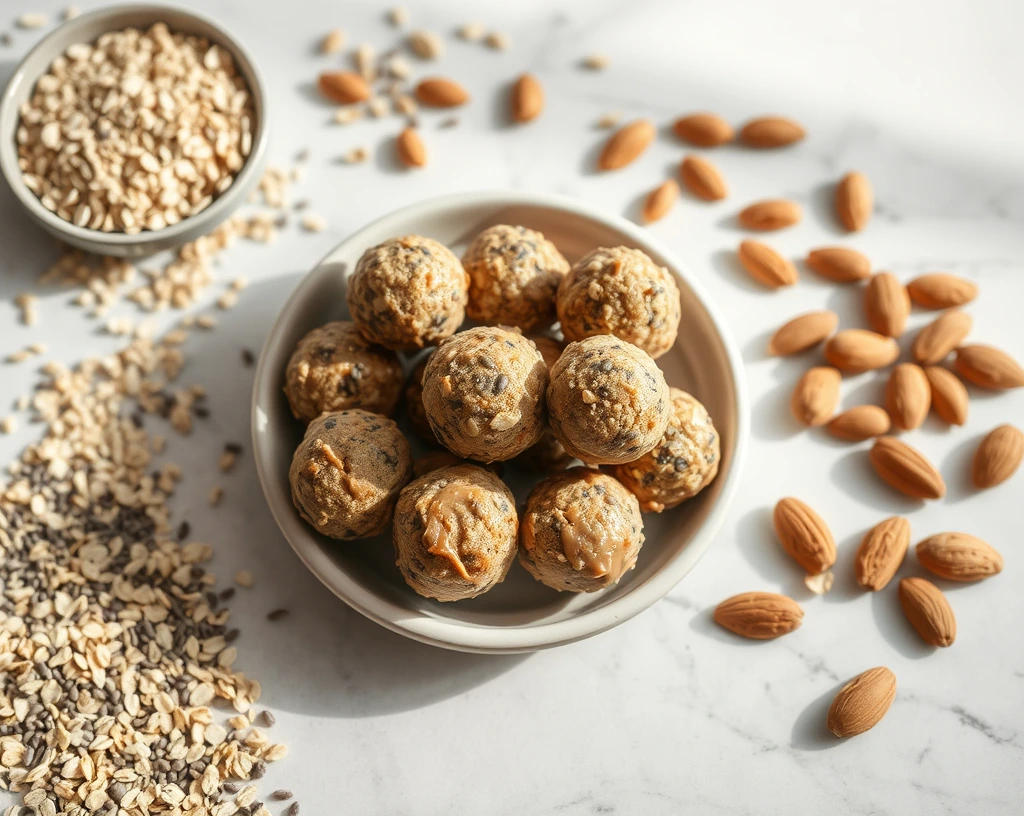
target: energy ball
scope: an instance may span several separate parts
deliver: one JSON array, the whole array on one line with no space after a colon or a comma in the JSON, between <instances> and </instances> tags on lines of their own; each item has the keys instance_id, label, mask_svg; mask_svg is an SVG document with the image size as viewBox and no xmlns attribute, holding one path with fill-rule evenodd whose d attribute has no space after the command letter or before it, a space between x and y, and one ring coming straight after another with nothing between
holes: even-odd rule
<instances>
[{"instance_id":1,"label":"energy ball","mask_svg":"<svg viewBox=\"0 0 1024 816\"><path fill-rule=\"evenodd\" d=\"M455 333L463 321L467 299L468 278L458 258L448 249L433 239L411 235L392 239L369 249L362 256L348 282L347 301L353 320L367 339L394 350L411 350L433 345Z\"/></svg>"},{"instance_id":2,"label":"energy ball","mask_svg":"<svg viewBox=\"0 0 1024 816\"><path fill-rule=\"evenodd\" d=\"M636 497L612 477L590 468L575 467L549 477L537 484L528 496L521 523L519 559L522 564L537 580L555 589L582 592L597 591L615 583L634 566L644 540L642 517Z\"/></svg>"},{"instance_id":3,"label":"energy ball","mask_svg":"<svg viewBox=\"0 0 1024 816\"><path fill-rule=\"evenodd\" d=\"M303 519L323 534L336 539L351 540L379 534L390 521L401 488L408 482L412 470L410 450L407 442L393 420L357 408L323 415L309 424L303 439L295 451L289 473L293 502Z\"/></svg>"},{"instance_id":4,"label":"energy ball","mask_svg":"<svg viewBox=\"0 0 1024 816\"><path fill-rule=\"evenodd\" d=\"M516 326L526 331L550 326L555 320L555 294L561 280L569 270L569 264L552 242L546 239L542 233L519 226L497 225L482 231L470 244L463 256L462 263L470 279L467 313L474 321Z\"/></svg>"},{"instance_id":5,"label":"energy ball","mask_svg":"<svg viewBox=\"0 0 1024 816\"><path fill-rule=\"evenodd\" d=\"M394 352L368 342L351 321L336 321L313 330L300 340L287 365L284 390L295 419L310 422L322 413L357 408L390 416L394 411L401 392L402 375L401 366Z\"/></svg>"},{"instance_id":6,"label":"energy ball","mask_svg":"<svg viewBox=\"0 0 1024 816\"><path fill-rule=\"evenodd\" d=\"M549 373L534 343L517 332L498 327L479 327L462 332L443 342L430 358L423 376L423 401L429 423L439 441L456 455L484 462L501 461L512 458L538 441L544 428L544 402Z\"/></svg>"},{"instance_id":7,"label":"energy ball","mask_svg":"<svg viewBox=\"0 0 1024 816\"><path fill-rule=\"evenodd\" d=\"M565 339L575 342L594 335L610 334L641 348L653 358L661 356L674 344L680 320L680 295L674 279L667 269L657 266L643 251L621 247L596 249L577 262L561 282L556 298L557 314Z\"/></svg>"},{"instance_id":8,"label":"energy ball","mask_svg":"<svg viewBox=\"0 0 1024 816\"><path fill-rule=\"evenodd\" d=\"M574 457L567 453L550 428L546 426L539 441L521 454L516 460L516 464L523 468L539 473L545 474L563 470L573 461ZM564 343L547 336L532 336L531 339L541 353L549 372L564 348Z\"/></svg>"},{"instance_id":9,"label":"energy ball","mask_svg":"<svg viewBox=\"0 0 1024 816\"><path fill-rule=\"evenodd\" d=\"M404 393L406 415L413 430L424 442L433 445L439 444L438 440L430 426L423 403L423 375L430 356L429 354L422 358L412 370L407 381Z\"/></svg>"},{"instance_id":10,"label":"energy ball","mask_svg":"<svg viewBox=\"0 0 1024 816\"><path fill-rule=\"evenodd\" d=\"M413 481L402 490L396 510L393 534L397 565L409 586L422 596L442 601L454 601L479 596L503 580L516 555L518 522L513 495L497 476L478 466L465 464L435 470Z\"/></svg>"},{"instance_id":11,"label":"energy ball","mask_svg":"<svg viewBox=\"0 0 1024 816\"><path fill-rule=\"evenodd\" d=\"M670 388L671 416L664 435L655 448L636 461L616 466L613 474L639 499L641 510L648 512L659 512L676 506L697 494L714 479L718 471L720 455L719 436L705 407L696 398L678 388Z\"/></svg>"},{"instance_id":12,"label":"energy ball","mask_svg":"<svg viewBox=\"0 0 1024 816\"><path fill-rule=\"evenodd\" d=\"M547 394L548 421L554 434L569 454L589 464L617 464L634 461L653 449L663 436L671 414L669 390L662 372L644 351L611 335L598 335L568 345L552 369Z\"/></svg>"}]
</instances>

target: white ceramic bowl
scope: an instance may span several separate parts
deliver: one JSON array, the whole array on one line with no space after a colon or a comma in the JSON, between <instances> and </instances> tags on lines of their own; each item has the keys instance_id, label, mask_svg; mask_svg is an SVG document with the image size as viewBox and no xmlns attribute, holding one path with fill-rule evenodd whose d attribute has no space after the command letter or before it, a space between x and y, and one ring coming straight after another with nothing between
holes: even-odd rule
<instances>
[{"instance_id":1,"label":"white ceramic bowl","mask_svg":"<svg viewBox=\"0 0 1024 816\"><path fill-rule=\"evenodd\" d=\"M663 597L689 572L712 543L736 489L748 433L748 404L741 358L720 314L693 275L645 230L618 217L598 212L570 198L512 192L457 194L429 200L394 212L359 230L335 248L295 289L271 329L256 372L252 409L253 451L266 499L281 530L305 565L344 602L387 628L425 643L470 652L512 653L556 646L597 634L627 620ZM504 582L478 599L443 604L420 597L406 586L395 564L390 532L374 539L344 543L325 538L300 519L291 502L287 470L304 428L293 419L282 391L286 364L296 343L308 331L326 322L349 317L345 303L346 277L366 249L396 235L421 234L438 240L460 253L476 232L498 223L524 225L544 232L571 262L595 247L624 245L641 249L674 273L681 291L682 321L676 345L658 360L670 384L690 391L707 405L721 435L721 463L717 478L699 496L668 512L645 515L646 541L635 568L614 587L592 594L559 593L535 581L519 564L514 564ZM512 482L518 500L523 500L529 483Z\"/></svg>"}]
</instances>

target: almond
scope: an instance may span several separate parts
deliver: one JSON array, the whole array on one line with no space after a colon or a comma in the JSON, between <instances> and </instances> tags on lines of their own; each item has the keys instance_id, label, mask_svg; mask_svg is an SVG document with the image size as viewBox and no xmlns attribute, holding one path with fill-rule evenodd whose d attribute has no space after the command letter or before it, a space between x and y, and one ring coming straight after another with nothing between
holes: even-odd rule
<instances>
[{"instance_id":1,"label":"almond","mask_svg":"<svg viewBox=\"0 0 1024 816\"><path fill-rule=\"evenodd\" d=\"M888 412L879 406L871 405L861 405L850 409L834 417L828 424L827 429L835 437L850 441L861 441L883 435L890 430L891 422Z\"/></svg>"},{"instance_id":2,"label":"almond","mask_svg":"<svg viewBox=\"0 0 1024 816\"><path fill-rule=\"evenodd\" d=\"M861 253L852 249L841 247L827 247L813 250L808 254L806 262L809 267L818 274L836 282L845 283L855 282L869 278L871 274L871 264L869 259Z\"/></svg>"},{"instance_id":3,"label":"almond","mask_svg":"<svg viewBox=\"0 0 1024 816\"><path fill-rule=\"evenodd\" d=\"M967 582L980 580L999 573L1003 568L1003 560L1001 555L987 543L973 536L962 533L942 533L930 537L918 543L916 547L917 558L921 565L938 576L954 581Z\"/></svg>"},{"instance_id":4,"label":"almond","mask_svg":"<svg viewBox=\"0 0 1024 816\"><path fill-rule=\"evenodd\" d=\"M776 116L767 116L753 119L745 124L740 132L740 139L749 146L757 148L775 148L789 145L802 140L805 136L805 130L796 122L787 118Z\"/></svg>"},{"instance_id":5,"label":"almond","mask_svg":"<svg viewBox=\"0 0 1024 816\"><path fill-rule=\"evenodd\" d=\"M944 368L937 366L928 366L924 369L931 388L931 407L942 420L952 425L962 425L966 422L969 400L967 389L956 375Z\"/></svg>"},{"instance_id":6,"label":"almond","mask_svg":"<svg viewBox=\"0 0 1024 816\"><path fill-rule=\"evenodd\" d=\"M810 574L815 575L825 572L832 567L836 559L836 549L833 537L828 527L818 514L803 502L795 498L790 497L780 500L775 506L773 516L774 528L784 550Z\"/></svg>"},{"instance_id":7,"label":"almond","mask_svg":"<svg viewBox=\"0 0 1024 816\"><path fill-rule=\"evenodd\" d=\"M894 362L899 357L899 347L894 339L870 331L858 329L846 329L832 336L826 344L824 354L829 363L843 371L850 373L858 373L887 366Z\"/></svg>"},{"instance_id":8,"label":"almond","mask_svg":"<svg viewBox=\"0 0 1024 816\"><path fill-rule=\"evenodd\" d=\"M870 218L873 207L873 193L871 185L866 176L858 172L850 172L841 179L836 189L835 206L837 217L841 224L849 231L859 231L863 229Z\"/></svg>"},{"instance_id":9,"label":"almond","mask_svg":"<svg viewBox=\"0 0 1024 816\"><path fill-rule=\"evenodd\" d=\"M769 355L786 356L804 351L823 341L834 331L838 324L838 315L830 311L820 311L805 314L792 319L782 326L773 334L768 346Z\"/></svg>"},{"instance_id":10,"label":"almond","mask_svg":"<svg viewBox=\"0 0 1024 816\"><path fill-rule=\"evenodd\" d=\"M993 347L979 344L961 347L957 352L955 363L956 369L965 379L982 388L997 390L1006 390L1024 386L1024 370L1014 359L1004 352Z\"/></svg>"},{"instance_id":11,"label":"almond","mask_svg":"<svg viewBox=\"0 0 1024 816\"><path fill-rule=\"evenodd\" d=\"M731 142L735 137L734 130L730 124L720 116L709 113L697 113L682 117L673 124L673 131L682 140L701 147L713 147Z\"/></svg>"},{"instance_id":12,"label":"almond","mask_svg":"<svg viewBox=\"0 0 1024 816\"><path fill-rule=\"evenodd\" d=\"M956 634L956 621L952 609L943 593L933 583L922 578L913 577L900 580L898 593L901 605L908 620L924 641L930 645L938 647L948 647L954 642Z\"/></svg>"},{"instance_id":13,"label":"almond","mask_svg":"<svg viewBox=\"0 0 1024 816\"><path fill-rule=\"evenodd\" d=\"M798 381L791 398L791 410L795 419L803 425L814 427L825 424L833 415L840 396L841 373L833 367L815 367L808 370Z\"/></svg>"},{"instance_id":14,"label":"almond","mask_svg":"<svg viewBox=\"0 0 1024 816\"><path fill-rule=\"evenodd\" d=\"M896 691L896 676L886 667L877 667L860 674L844 686L838 693L831 704L827 717L827 728L838 737L849 737L858 735L877 725L888 711L895 697Z\"/></svg>"},{"instance_id":15,"label":"almond","mask_svg":"<svg viewBox=\"0 0 1024 816\"><path fill-rule=\"evenodd\" d=\"M684 157L680 166L680 176L687 188L696 196L707 201L714 201L724 199L727 195L727 187L718 169L710 162L702 157L691 154Z\"/></svg>"},{"instance_id":16,"label":"almond","mask_svg":"<svg viewBox=\"0 0 1024 816\"><path fill-rule=\"evenodd\" d=\"M343 105L367 101L371 95L370 87L364 78L356 73L348 71L337 71L335 72L322 72L318 78L318 88L322 95L335 103Z\"/></svg>"},{"instance_id":17,"label":"almond","mask_svg":"<svg viewBox=\"0 0 1024 816\"><path fill-rule=\"evenodd\" d=\"M744 267L753 278L760 283L771 288L779 288L795 284L798 279L798 274L794 265L769 245L749 239L741 242L738 251L738 257Z\"/></svg>"},{"instance_id":18,"label":"almond","mask_svg":"<svg viewBox=\"0 0 1024 816\"><path fill-rule=\"evenodd\" d=\"M661 219L670 211L679 197L680 191L678 184L670 178L650 192L645 201L642 212L642 220L647 224Z\"/></svg>"},{"instance_id":19,"label":"almond","mask_svg":"<svg viewBox=\"0 0 1024 816\"><path fill-rule=\"evenodd\" d=\"M976 450L972 465L972 483L979 489L989 488L999 484L1010 478L1018 468L1024 458L1024 433L1013 425L1005 424L994 429L986 435Z\"/></svg>"},{"instance_id":20,"label":"almond","mask_svg":"<svg viewBox=\"0 0 1024 816\"><path fill-rule=\"evenodd\" d=\"M957 309L952 309L945 312L928 325L921 329L915 338L910 352L916 361L923 364L934 364L940 362L962 343L970 331L973 322L971 316Z\"/></svg>"},{"instance_id":21,"label":"almond","mask_svg":"<svg viewBox=\"0 0 1024 816\"><path fill-rule=\"evenodd\" d=\"M931 273L919 277L909 282L907 286L910 297L915 304L928 309L944 309L963 305L975 299L979 288L972 282L947 273Z\"/></svg>"},{"instance_id":22,"label":"almond","mask_svg":"<svg viewBox=\"0 0 1024 816\"><path fill-rule=\"evenodd\" d=\"M869 454L870 461L878 475L893 488L913 498L924 499L938 499L945 495L945 485L942 477L933 465L918 451L905 443L890 436L883 436L876 441Z\"/></svg>"},{"instance_id":23,"label":"almond","mask_svg":"<svg viewBox=\"0 0 1024 816\"><path fill-rule=\"evenodd\" d=\"M926 374L920 366L910 363L903 363L894 367L888 381L886 391L886 408L890 415L894 426L902 431L917 429L926 419L931 403L931 388Z\"/></svg>"},{"instance_id":24,"label":"almond","mask_svg":"<svg viewBox=\"0 0 1024 816\"><path fill-rule=\"evenodd\" d=\"M910 542L910 524L905 518L895 516L884 520L867 532L858 548L855 558L855 572L858 583L862 588L874 591L882 590L892 579L904 561Z\"/></svg>"},{"instance_id":25,"label":"almond","mask_svg":"<svg viewBox=\"0 0 1024 816\"><path fill-rule=\"evenodd\" d=\"M468 93L461 85L450 79L442 77L429 77L422 80L415 86L414 93L416 99L422 104L429 107L447 108L460 106L468 102L470 98Z\"/></svg>"},{"instance_id":26,"label":"almond","mask_svg":"<svg viewBox=\"0 0 1024 816\"><path fill-rule=\"evenodd\" d=\"M794 600L782 595L766 592L747 592L728 598L717 606L713 615L715 622L732 632L743 637L762 640L776 638L796 630L801 624L803 617L803 610Z\"/></svg>"},{"instance_id":27,"label":"almond","mask_svg":"<svg viewBox=\"0 0 1024 816\"><path fill-rule=\"evenodd\" d=\"M426 148L421 138L414 128L405 128L396 139L396 151L398 159L404 166L412 168L425 166L427 162Z\"/></svg>"},{"instance_id":28,"label":"almond","mask_svg":"<svg viewBox=\"0 0 1024 816\"><path fill-rule=\"evenodd\" d=\"M801 220L802 212L800 205L788 200L766 200L754 203L743 209L738 215L738 219L741 225L748 229L762 231L773 231L794 225Z\"/></svg>"},{"instance_id":29,"label":"almond","mask_svg":"<svg viewBox=\"0 0 1024 816\"><path fill-rule=\"evenodd\" d=\"M537 78L529 73L525 73L518 78L512 87L511 98L511 114L513 121L523 123L531 121L539 116L544 107L545 98L543 88Z\"/></svg>"},{"instance_id":30,"label":"almond","mask_svg":"<svg viewBox=\"0 0 1024 816\"><path fill-rule=\"evenodd\" d=\"M880 272L870 280L865 290L864 308L867 320L874 330L880 334L891 337L898 337L902 335L911 310L911 302L905 288L896 276L888 272Z\"/></svg>"},{"instance_id":31,"label":"almond","mask_svg":"<svg viewBox=\"0 0 1024 816\"><path fill-rule=\"evenodd\" d=\"M655 137L656 131L652 121L645 119L640 119L626 124L609 137L598 159L598 168L605 171L621 169L636 160L648 147Z\"/></svg>"}]
</instances>

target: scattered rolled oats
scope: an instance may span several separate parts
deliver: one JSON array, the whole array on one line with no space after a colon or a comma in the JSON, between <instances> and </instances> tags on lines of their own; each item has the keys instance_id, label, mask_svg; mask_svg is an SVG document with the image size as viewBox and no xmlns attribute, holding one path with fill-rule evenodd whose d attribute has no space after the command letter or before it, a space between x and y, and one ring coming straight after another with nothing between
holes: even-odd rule
<instances>
[{"instance_id":1,"label":"scattered rolled oats","mask_svg":"<svg viewBox=\"0 0 1024 816\"><path fill-rule=\"evenodd\" d=\"M492 32L485 37L484 41L487 46L495 50L502 51L507 50L510 44L506 35L498 32Z\"/></svg>"},{"instance_id":2,"label":"scattered rolled oats","mask_svg":"<svg viewBox=\"0 0 1024 816\"><path fill-rule=\"evenodd\" d=\"M597 71L606 69L609 64L609 60L607 56L603 54L592 54L585 57L582 62L583 66L588 69Z\"/></svg>"},{"instance_id":3,"label":"scattered rolled oats","mask_svg":"<svg viewBox=\"0 0 1024 816\"><path fill-rule=\"evenodd\" d=\"M367 82L373 82L376 78L377 73L376 64L376 59L377 55L376 50L371 44L362 43L356 49L354 55L354 61L357 70Z\"/></svg>"},{"instance_id":4,"label":"scattered rolled oats","mask_svg":"<svg viewBox=\"0 0 1024 816\"><path fill-rule=\"evenodd\" d=\"M7 434L13 434L17 429L18 425L16 416L9 415L0 420L0 432Z\"/></svg>"},{"instance_id":5,"label":"scattered rolled oats","mask_svg":"<svg viewBox=\"0 0 1024 816\"><path fill-rule=\"evenodd\" d=\"M477 42L484 38L486 32L482 23L473 21L464 24L458 28L457 35L462 39L469 42Z\"/></svg>"},{"instance_id":6,"label":"scattered rolled oats","mask_svg":"<svg viewBox=\"0 0 1024 816\"><path fill-rule=\"evenodd\" d=\"M347 106L336 109L334 116L334 122L338 124L349 124L363 118L364 112L362 108L355 106Z\"/></svg>"},{"instance_id":7,"label":"scattered rolled oats","mask_svg":"<svg viewBox=\"0 0 1024 816\"><path fill-rule=\"evenodd\" d=\"M223 499L224 493L223 488L216 484L210 491L208 497L208 501L211 506L216 506L220 504Z\"/></svg>"},{"instance_id":8,"label":"scattered rolled oats","mask_svg":"<svg viewBox=\"0 0 1024 816\"><path fill-rule=\"evenodd\" d=\"M369 156L369 151L364 147L360 146L352 149L343 155L342 160L344 163L351 164L355 164L365 162Z\"/></svg>"},{"instance_id":9,"label":"scattered rolled oats","mask_svg":"<svg viewBox=\"0 0 1024 816\"><path fill-rule=\"evenodd\" d=\"M437 59L443 55L444 45L440 37L436 34L432 32L424 30L419 30L410 34L408 41L409 46L413 53L422 59L431 60Z\"/></svg>"},{"instance_id":10,"label":"scattered rolled oats","mask_svg":"<svg viewBox=\"0 0 1024 816\"><path fill-rule=\"evenodd\" d=\"M240 586L247 588L251 588L254 584L254 579L251 573L247 570L241 570L235 574L235 582Z\"/></svg>"},{"instance_id":11,"label":"scattered rolled oats","mask_svg":"<svg viewBox=\"0 0 1024 816\"><path fill-rule=\"evenodd\" d=\"M80 9L74 5L70 5L65 8L62 17L65 21L73 19L80 15Z\"/></svg>"},{"instance_id":12,"label":"scattered rolled oats","mask_svg":"<svg viewBox=\"0 0 1024 816\"><path fill-rule=\"evenodd\" d=\"M217 324L217 320L216 317L210 314L201 314L196 319L196 325L202 329L211 330L215 328Z\"/></svg>"},{"instance_id":13,"label":"scattered rolled oats","mask_svg":"<svg viewBox=\"0 0 1024 816\"><path fill-rule=\"evenodd\" d=\"M307 212L302 215L301 224L302 228L309 232L320 232L327 228L327 222L325 218L317 213L313 212Z\"/></svg>"},{"instance_id":14,"label":"scattered rolled oats","mask_svg":"<svg viewBox=\"0 0 1024 816\"><path fill-rule=\"evenodd\" d=\"M339 29L335 29L326 34L321 43L320 49L322 54L333 54L339 52L344 48L346 38L344 30Z\"/></svg>"},{"instance_id":15,"label":"scattered rolled oats","mask_svg":"<svg viewBox=\"0 0 1024 816\"><path fill-rule=\"evenodd\" d=\"M47 25L49 21L47 16L42 13L26 13L19 16L16 21L19 28L26 29L35 29L43 27Z\"/></svg>"},{"instance_id":16,"label":"scattered rolled oats","mask_svg":"<svg viewBox=\"0 0 1024 816\"><path fill-rule=\"evenodd\" d=\"M401 115L412 116L416 114L418 110L418 106L415 99L410 95L405 94L397 96L394 100L395 111Z\"/></svg>"},{"instance_id":17,"label":"scattered rolled oats","mask_svg":"<svg viewBox=\"0 0 1024 816\"><path fill-rule=\"evenodd\" d=\"M390 23L395 26L401 26L407 24L409 20L408 9L398 6L390 9L387 16Z\"/></svg>"},{"instance_id":18,"label":"scattered rolled oats","mask_svg":"<svg viewBox=\"0 0 1024 816\"><path fill-rule=\"evenodd\" d=\"M622 114L618 112L609 112L602 115L598 120L596 124L597 128L606 129L615 127L622 121Z\"/></svg>"},{"instance_id":19,"label":"scattered rolled oats","mask_svg":"<svg viewBox=\"0 0 1024 816\"><path fill-rule=\"evenodd\" d=\"M367 111L375 118L381 118L388 114L390 106L388 100L384 97L376 96L367 101Z\"/></svg>"}]
</instances>

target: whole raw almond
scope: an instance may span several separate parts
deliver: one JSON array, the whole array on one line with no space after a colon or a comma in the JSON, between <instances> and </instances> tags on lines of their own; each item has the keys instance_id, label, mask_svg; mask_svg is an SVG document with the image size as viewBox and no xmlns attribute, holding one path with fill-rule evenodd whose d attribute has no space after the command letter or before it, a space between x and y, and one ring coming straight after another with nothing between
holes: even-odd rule
<instances>
[{"instance_id":1,"label":"whole raw almond","mask_svg":"<svg viewBox=\"0 0 1024 816\"><path fill-rule=\"evenodd\" d=\"M450 79L442 77L429 77L421 80L415 87L414 94L417 100L422 104L429 107L448 108L461 106L469 101L470 97L468 93L461 85Z\"/></svg>"},{"instance_id":2,"label":"whole raw almond","mask_svg":"<svg viewBox=\"0 0 1024 816\"><path fill-rule=\"evenodd\" d=\"M405 128L396 139L396 153L399 160L404 166L412 168L425 166L427 162L427 155L425 146L418 132L412 128Z\"/></svg>"},{"instance_id":3,"label":"whole raw almond","mask_svg":"<svg viewBox=\"0 0 1024 816\"><path fill-rule=\"evenodd\" d=\"M735 137L734 128L720 116L710 113L697 113L682 117L673 124L673 131L682 140L701 147L713 147L731 142Z\"/></svg>"},{"instance_id":4,"label":"whole raw almond","mask_svg":"<svg viewBox=\"0 0 1024 816\"><path fill-rule=\"evenodd\" d=\"M645 201L642 212L642 218L645 223L650 223L661 219L670 211L679 197L680 191L679 186L673 179L669 179L650 192Z\"/></svg>"},{"instance_id":5,"label":"whole raw almond","mask_svg":"<svg viewBox=\"0 0 1024 816\"><path fill-rule=\"evenodd\" d=\"M867 532L858 548L855 558L855 572L858 583L862 588L877 592L889 583L903 563L910 544L910 523L904 518L895 516L884 520Z\"/></svg>"},{"instance_id":6,"label":"whole raw almond","mask_svg":"<svg viewBox=\"0 0 1024 816\"><path fill-rule=\"evenodd\" d=\"M870 461L878 475L893 488L913 498L924 499L938 499L945 495L945 484L939 472L920 452L903 442L890 436L884 436L877 439L869 454Z\"/></svg>"},{"instance_id":7,"label":"whole raw almond","mask_svg":"<svg viewBox=\"0 0 1024 816\"><path fill-rule=\"evenodd\" d=\"M795 284L799 278L795 265L767 244L748 239L741 242L738 251L739 260L751 277L763 285L773 288L779 288Z\"/></svg>"},{"instance_id":8,"label":"whole raw almond","mask_svg":"<svg viewBox=\"0 0 1024 816\"><path fill-rule=\"evenodd\" d=\"M855 677L840 690L832 702L827 717L827 728L838 737L844 738L858 735L872 728L880 722L890 708L896 693L896 677L888 668L878 667L869 670Z\"/></svg>"},{"instance_id":9,"label":"whole raw almond","mask_svg":"<svg viewBox=\"0 0 1024 816\"><path fill-rule=\"evenodd\" d=\"M967 389L956 375L944 368L937 366L927 366L924 370L931 388L931 407L942 420L952 425L963 425L967 418L969 399Z\"/></svg>"},{"instance_id":10,"label":"whole raw almond","mask_svg":"<svg viewBox=\"0 0 1024 816\"><path fill-rule=\"evenodd\" d=\"M654 139L656 134L655 126L650 120L640 119L626 124L609 137L598 159L598 167L602 170L615 170L620 169L632 163L645 151Z\"/></svg>"},{"instance_id":11,"label":"whole raw almond","mask_svg":"<svg viewBox=\"0 0 1024 816\"><path fill-rule=\"evenodd\" d=\"M860 405L843 412L836 416L828 423L827 428L830 433L837 438L849 441L861 441L880 436L888 432L891 427L891 420L887 410L875 405Z\"/></svg>"},{"instance_id":12,"label":"whole raw almond","mask_svg":"<svg viewBox=\"0 0 1024 816\"><path fill-rule=\"evenodd\" d=\"M855 250L842 247L826 247L813 250L808 254L806 262L809 267L818 274L836 282L849 283L865 280L871 276L871 264L867 256Z\"/></svg>"},{"instance_id":13,"label":"whole raw almond","mask_svg":"<svg viewBox=\"0 0 1024 816\"><path fill-rule=\"evenodd\" d=\"M979 288L972 282L947 273L930 273L914 279L907 284L909 294L913 302L923 308L932 309L944 309L963 305L975 299Z\"/></svg>"},{"instance_id":14,"label":"whole raw almond","mask_svg":"<svg viewBox=\"0 0 1024 816\"><path fill-rule=\"evenodd\" d=\"M719 170L709 161L699 156L691 154L684 157L680 166L680 176L687 188L696 196L707 201L714 201L724 199L727 195L727 187Z\"/></svg>"},{"instance_id":15,"label":"whole raw almond","mask_svg":"<svg viewBox=\"0 0 1024 816\"><path fill-rule=\"evenodd\" d=\"M870 331L858 329L848 329L839 332L831 337L826 344L824 354L829 363L845 372L858 373L883 367L895 362L899 355L899 347L894 339Z\"/></svg>"},{"instance_id":16,"label":"whole raw almond","mask_svg":"<svg viewBox=\"0 0 1024 816\"><path fill-rule=\"evenodd\" d=\"M791 397L791 410L795 419L803 425L814 427L824 425L833 415L840 396L841 374L836 368L822 366L809 369L798 381Z\"/></svg>"},{"instance_id":17,"label":"whole raw almond","mask_svg":"<svg viewBox=\"0 0 1024 816\"><path fill-rule=\"evenodd\" d=\"M931 402L931 389L927 376L921 367L912 363L902 363L893 368L888 381L886 391L886 407L892 419L893 426L901 430L912 430L918 428L927 417Z\"/></svg>"},{"instance_id":18,"label":"whole raw almond","mask_svg":"<svg viewBox=\"0 0 1024 816\"><path fill-rule=\"evenodd\" d=\"M768 347L769 354L777 356L787 356L804 351L825 340L837 328L839 317L834 311L820 311L804 314L792 319L776 330L769 342Z\"/></svg>"},{"instance_id":19,"label":"whole raw almond","mask_svg":"<svg viewBox=\"0 0 1024 816\"><path fill-rule=\"evenodd\" d=\"M531 121L539 116L544 107L545 97L542 85L536 77L528 73L524 73L517 79L512 88L511 97L511 114L513 121L523 123Z\"/></svg>"},{"instance_id":20,"label":"whole raw almond","mask_svg":"<svg viewBox=\"0 0 1024 816\"><path fill-rule=\"evenodd\" d=\"M318 78L318 88L321 94L333 102L344 105L367 101L371 95L371 90L365 79L358 73L347 71L322 72Z\"/></svg>"},{"instance_id":21,"label":"whole raw almond","mask_svg":"<svg viewBox=\"0 0 1024 816\"><path fill-rule=\"evenodd\" d=\"M1019 467L1024 459L1024 432L1012 425L1004 424L994 429L985 436L976 451L972 463L972 482L979 490L995 486L1009 479Z\"/></svg>"},{"instance_id":22,"label":"whole raw almond","mask_svg":"<svg viewBox=\"0 0 1024 816\"><path fill-rule=\"evenodd\" d=\"M776 638L796 630L801 624L803 617L803 610L794 600L782 595L766 592L747 592L728 598L717 606L713 615L715 622L732 632L746 638L763 640Z\"/></svg>"},{"instance_id":23,"label":"whole raw almond","mask_svg":"<svg viewBox=\"0 0 1024 816\"><path fill-rule=\"evenodd\" d=\"M788 497L779 501L774 508L773 519L774 528L784 550L810 574L815 575L825 572L832 567L836 559L836 549L833 537L828 527L818 514L803 502L795 498Z\"/></svg>"},{"instance_id":24,"label":"whole raw almond","mask_svg":"<svg viewBox=\"0 0 1024 816\"><path fill-rule=\"evenodd\" d=\"M908 621L926 643L938 647L948 647L954 642L956 635L956 618L945 596L933 583L922 578L912 577L900 580L898 591L900 602Z\"/></svg>"},{"instance_id":25,"label":"whole raw almond","mask_svg":"<svg viewBox=\"0 0 1024 816\"><path fill-rule=\"evenodd\" d=\"M950 309L939 316L931 323L921 329L915 338L911 350L912 357L921 364L934 364L943 360L955 349L959 347L970 331L973 322L971 316L958 309Z\"/></svg>"},{"instance_id":26,"label":"whole raw almond","mask_svg":"<svg viewBox=\"0 0 1024 816\"><path fill-rule=\"evenodd\" d=\"M995 549L985 542L973 536L962 533L941 533L927 538L917 544L916 551L918 561L931 572L946 579L963 582L980 580L1002 572L1003 567L1003 558Z\"/></svg>"},{"instance_id":27,"label":"whole raw almond","mask_svg":"<svg viewBox=\"0 0 1024 816\"><path fill-rule=\"evenodd\" d=\"M743 209L738 215L738 219L741 225L748 229L762 231L773 231L797 224L801 220L802 212L800 205L789 200L777 199L757 202Z\"/></svg>"},{"instance_id":28,"label":"whole raw almond","mask_svg":"<svg viewBox=\"0 0 1024 816\"><path fill-rule=\"evenodd\" d=\"M761 148L774 148L786 146L802 140L805 136L805 129L796 122L788 118L777 116L766 116L752 119L744 125L740 132L740 139L750 147Z\"/></svg>"},{"instance_id":29,"label":"whole raw almond","mask_svg":"<svg viewBox=\"0 0 1024 816\"><path fill-rule=\"evenodd\" d=\"M865 290L865 314L868 322L877 333L891 337L898 337L902 335L911 310L911 302L906 289L894 274L887 272L880 272L871 278Z\"/></svg>"},{"instance_id":30,"label":"whole raw almond","mask_svg":"<svg viewBox=\"0 0 1024 816\"><path fill-rule=\"evenodd\" d=\"M1004 352L991 346L977 344L959 348L955 360L955 368L963 377L972 383L983 388L997 390L1006 390L1024 386L1024 369L1014 359Z\"/></svg>"},{"instance_id":31,"label":"whole raw almond","mask_svg":"<svg viewBox=\"0 0 1024 816\"><path fill-rule=\"evenodd\" d=\"M865 227L870 218L873 207L873 192L870 182L864 174L857 172L849 172L841 179L836 189L835 206L838 219L845 228L850 231L860 231Z\"/></svg>"}]
</instances>

